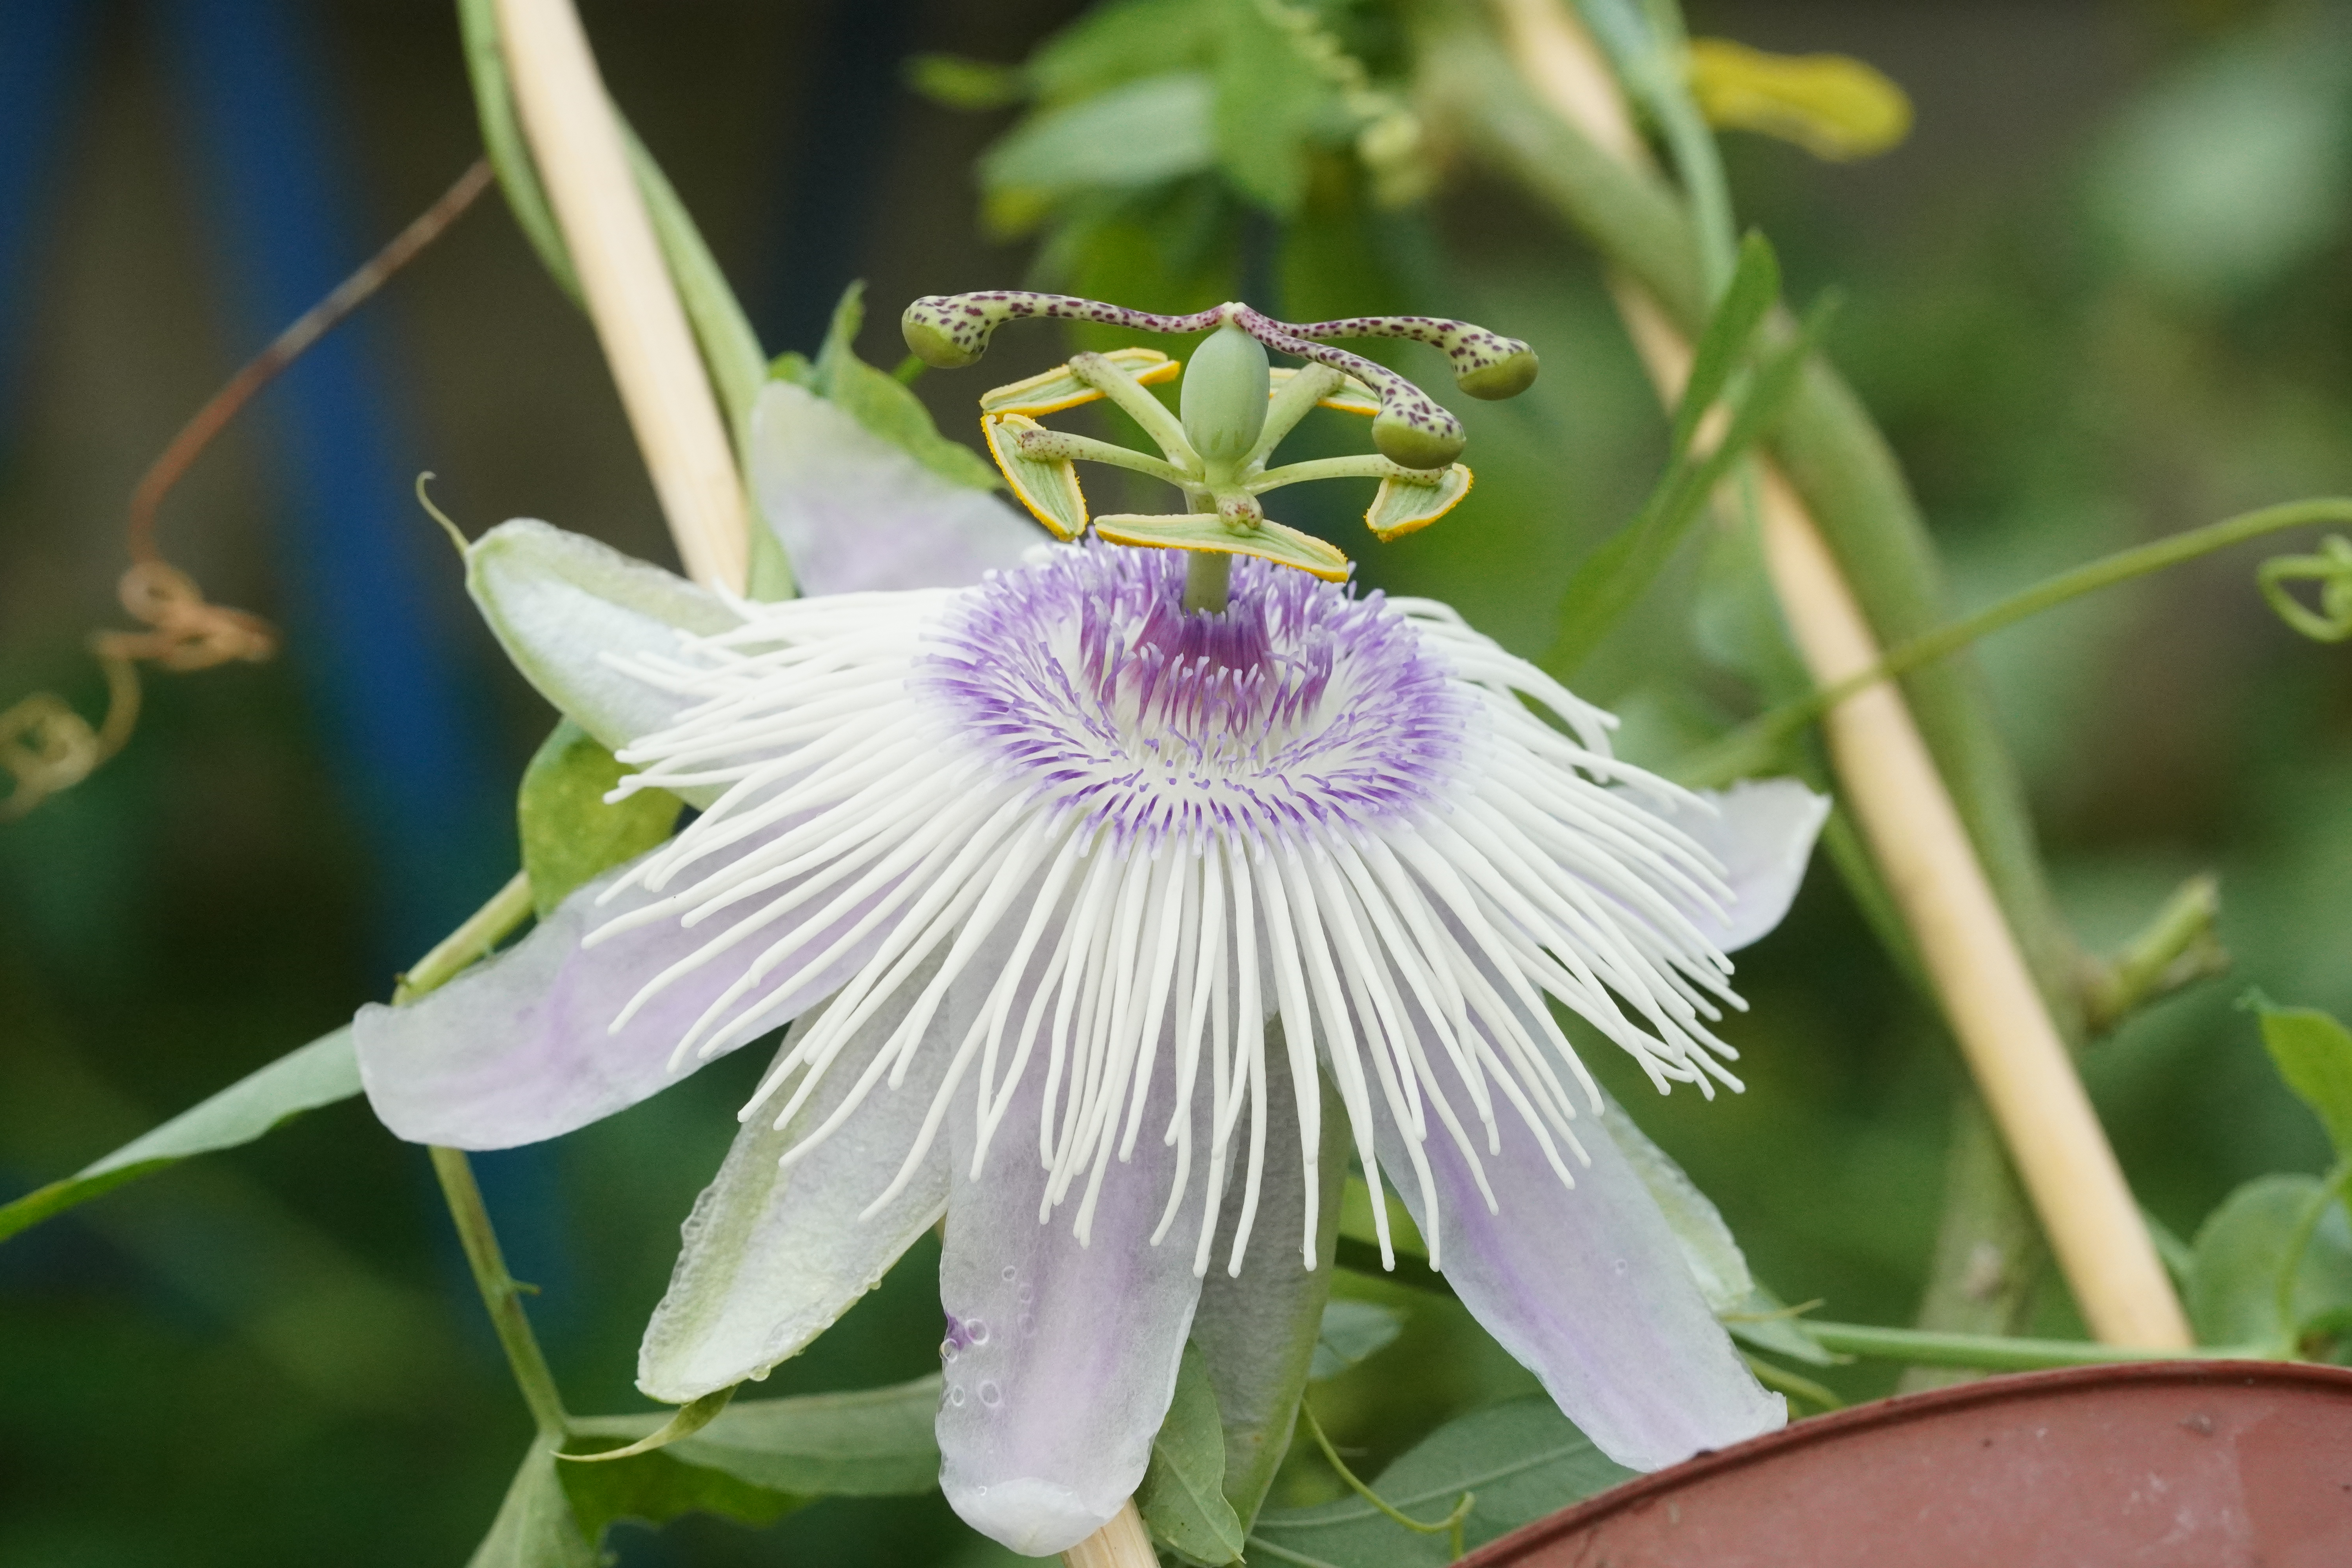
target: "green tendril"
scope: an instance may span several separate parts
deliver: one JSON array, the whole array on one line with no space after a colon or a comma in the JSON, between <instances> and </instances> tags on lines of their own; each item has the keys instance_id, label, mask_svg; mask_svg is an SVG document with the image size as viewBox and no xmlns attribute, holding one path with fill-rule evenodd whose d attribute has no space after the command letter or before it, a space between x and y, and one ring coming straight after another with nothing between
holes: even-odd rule
<instances>
[{"instance_id":1,"label":"green tendril","mask_svg":"<svg viewBox=\"0 0 2352 1568\"><path fill-rule=\"evenodd\" d=\"M1325 1458L1341 1480L1387 1518L1418 1534L1447 1534L1451 1556L1457 1559L1465 1553L1465 1528L1467 1517L1475 1501L1475 1492L1465 1490L1447 1517L1434 1521L1421 1521L1402 1513L1356 1476L1344 1462L1303 1398L1299 1405L1299 1417Z\"/></svg>"}]
</instances>

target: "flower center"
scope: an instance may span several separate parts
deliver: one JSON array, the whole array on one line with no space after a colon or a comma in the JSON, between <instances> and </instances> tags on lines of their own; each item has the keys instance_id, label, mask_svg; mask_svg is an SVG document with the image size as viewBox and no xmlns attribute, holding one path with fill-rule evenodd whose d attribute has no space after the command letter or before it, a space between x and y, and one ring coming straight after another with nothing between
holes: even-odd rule
<instances>
[{"instance_id":1,"label":"flower center","mask_svg":"<svg viewBox=\"0 0 2352 1568\"><path fill-rule=\"evenodd\" d=\"M1458 761L1474 708L1410 624L1381 600L1252 559L1236 560L1230 608L1223 614L1186 612L1181 605L1186 559L1182 552L1094 547L1056 551L1046 563L995 576L961 598L913 675L917 692L947 707L953 725L1057 808L1154 845L1167 835L1262 837L1390 818L1436 799Z\"/></svg>"}]
</instances>

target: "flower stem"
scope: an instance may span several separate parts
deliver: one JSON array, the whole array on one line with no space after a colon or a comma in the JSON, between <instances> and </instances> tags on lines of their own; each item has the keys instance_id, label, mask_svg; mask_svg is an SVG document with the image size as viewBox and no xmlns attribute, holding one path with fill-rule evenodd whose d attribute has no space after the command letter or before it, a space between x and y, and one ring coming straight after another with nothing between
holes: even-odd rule
<instances>
[{"instance_id":1,"label":"flower stem","mask_svg":"<svg viewBox=\"0 0 2352 1568\"><path fill-rule=\"evenodd\" d=\"M2066 1341L1988 1336L1849 1324L1795 1318L1793 1325L1832 1352L1927 1365L1948 1366L1991 1372L2011 1372L2182 1359L2182 1351ZM2203 1349L2193 1353L2219 1359L2261 1359L2261 1352L2246 1348Z\"/></svg>"},{"instance_id":2,"label":"flower stem","mask_svg":"<svg viewBox=\"0 0 2352 1568\"><path fill-rule=\"evenodd\" d=\"M1748 721L1675 769L1677 778L1699 787L1723 783L1773 758L1789 739L1864 689L1948 656L1991 633L2073 600L2270 533L2322 523L2352 521L2352 498L2320 498L2267 507L2147 544L2119 552L2043 581L1978 612L1901 644L1862 670Z\"/></svg>"},{"instance_id":3,"label":"flower stem","mask_svg":"<svg viewBox=\"0 0 2352 1568\"><path fill-rule=\"evenodd\" d=\"M1222 552L1192 551L1188 553L1188 565L1181 607L1186 611L1222 614L1228 607L1232 556Z\"/></svg>"},{"instance_id":4,"label":"flower stem","mask_svg":"<svg viewBox=\"0 0 2352 1568\"><path fill-rule=\"evenodd\" d=\"M552 1442L568 1435L569 1421L548 1365L520 1301L524 1287L510 1276L467 1156L461 1151L435 1145L427 1150L478 1287L517 1383L541 1435ZM395 984L394 1005L404 1005L434 991L484 957L530 916L533 908L528 875L519 871L485 904L423 957Z\"/></svg>"},{"instance_id":5,"label":"flower stem","mask_svg":"<svg viewBox=\"0 0 2352 1568\"><path fill-rule=\"evenodd\" d=\"M529 1323L520 1298L526 1288L510 1276L466 1153L456 1149L436 1146L428 1150L472 1272L514 1376L541 1436L553 1443L569 1435L569 1420L549 1367Z\"/></svg>"}]
</instances>

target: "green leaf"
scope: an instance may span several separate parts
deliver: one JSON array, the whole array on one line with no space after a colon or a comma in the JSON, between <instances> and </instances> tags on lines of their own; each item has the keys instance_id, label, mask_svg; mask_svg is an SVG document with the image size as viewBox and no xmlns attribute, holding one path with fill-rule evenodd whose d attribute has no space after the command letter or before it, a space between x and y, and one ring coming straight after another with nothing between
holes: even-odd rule
<instances>
[{"instance_id":1,"label":"green leaf","mask_svg":"<svg viewBox=\"0 0 2352 1568\"><path fill-rule=\"evenodd\" d=\"M1242 1524L1223 1492L1225 1459L1218 1405L1199 1349L1188 1341L1182 1352L1178 1378L1171 1405L1154 1442L1147 1470L1134 1500L1155 1538L1203 1563L1222 1564L1239 1561L1244 1544Z\"/></svg>"},{"instance_id":2,"label":"green leaf","mask_svg":"<svg viewBox=\"0 0 2352 1568\"><path fill-rule=\"evenodd\" d=\"M2265 1046L2286 1085L2318 1115L2339 1158L2352 1158L2352 1030L2319 1009L2278 1007L2256 997L2255 1005Z\"/></svg>"},{"instance_id":3,"label":"green leaf","mask_svg":"<svg viewBox=\"0 0 2352 1568\"><path fill-rule=\"evenodd\" d=\"M857 359L852 344L864 321L863 281L853 281L845 291L834 312L824 343L812 367L812 389L851 414L867 430L908 452L927 468L950 481L978 489L994 489L999 480L992 465L971 449L941 435L921 400L898 379Z\"/></svg>"},{"instance_id":4,"label":"green leaf","mask_svg":"<svg viewBox=\"0 0 2352 1568\"><path fill-rule=\"evenodd\" d=\"M1602 1457L1547 1397L1537 1395L1485 1407L1448 1422L1393 1463L1370 1485L1391 1506L1413 1518L1435 1520L1451 1511L1465 1490L1475 1494L1464 1535L1473 1547L1631 1478L1633 1473ZM1433 1568L1450 1560L1444 1536L1415 1534L1396 1524L1359 1497L1313 1508L1265 1510L1251 1536L1301 1555L1353 1568Z\"/></svg>"},{"instance_id":5,"label":"green leaf","mask_svg":"<svg viewBox=\"0 0 2352 1568\"><path fill-rule=\"evenodd\" d=\"M604 1531L614 1522L626 1519L657 1527L689 1512L706 1513L760 1529L817 1500L760 1487L720 1469L684 1463L667 1451L653 1451L603 1464L561 1464L559 1479L582 1531L601 1543ZM567 1455L576 1459L593 1456Z\"/></svg>"},{"instance_id":6,"label":"green leaf","mask_svg":"<svg viewBox=\"0 0 2352 1568\"><path fill-rule=\"evenodd\" d=\"M915 94L949 108L975 111L1001 109L1021 102L1029 93L1028 75L1021 68L947 53L926 52L909 57L904 69L905 83Z\"/></svg>"},{"instance_id":7,"label":"green leaf","mask_svg":"<svg viewBox=\"0 0 2352 1568\"><path fill-rule=\"evenodd\" d=\"M660 1449L662 1455L688 1465L714 1469L769 1490L805 1497L913 1495L936 1487L939 1455L933 1428L941 1381L937 1373L881 1389L758 1400L737 1400L707 1426ZM635 1440L663 1426L664 1415L648 1414L584 1418L573 1425L585 1436Z\"/></svg>"},{"instance_id":8,"label":"green leaf","mask_svg":"<svg viewBox=\"0 0 2352 1568\"><path fill-rule=\"evenodd\" d=\"M1223 32L1213 77L1214 93L1211 120L1217 162L1232 184L1252 201L1283 217L1295 216L1306 196L1310 155L1318 132L1329 122L1337 101L1330 84L1300 53L1296 34L1274 24L1258 0L1220 0Z\"/></svg>"},{"instance_id":9,"label":"green leaf","mask_svg":"<svg viewBox=\"0 0 2352 1568\"><path fill-rule=\"evenodd\" d=\"M1057 102L1095 95L1138 78L1156 76L1180 66L1209 64L1213 58L1218 33L1214 11L1194 0L1114 0L1093 8L1038 47L1025 71L1043 99Z\"/></svg>"},{"instance_id":10,"label":"green leaf","mask_svg":"<svg viewBox=\"0 0 2352 1568\"><path fill-rule=\"evenodd\" d=\"M604 745L567 717L560 721L527 766L517 798L521 854L538 915L544 920L566 897L596 876L654 847L673 834L681 802L665 790L643 790L612 805L603 799L626 771Z\"/></svg>"},{"instance_id":11,"label":"green leaf","mask_svg":"<svg viewBox=\"0 0 2352 1568\"><path fill-rule=\"evenodd\" d=\"M1761 233L1751 231L1742 243L1734 274L1696 346L1691 369L1673 419L1669 451L1677 457L1687 452L1703 416L1722 395L1733 374L1747 359L1757 331L1780 295L1781 277L1775 251Z\"/></svg>"},{"instance_id":12,"label":"green leaf","mask_svg":"<svg viewBox=\"0 0 2352 1568\"><path fill-rule=\"evenodd\" d=\"M2195 1240L2187 1303L2200 1344L2214 1346L2254 1346L2281 1354L2292 1352L2300 1324L2352 1302L2352 1229L2342 1204L2326 1200L2325 1184L2309 1175L2273 1174L2257 1178L2232 1192L2202 1225ZM2291 1289L2283 1303L2280 1281L2289 1256L2310 1220L2314 1204L2326 1203L2299 1260Z\"/></svg>"},{"instance_id":13,"label":"green leaf","mask_svg":"<svg viewBox=\"0 0 2352 1568\"><path fill-rule=\"evenodd\" d=\"M542 1439L535 1439L515 1476L487 1535L469 1560L468 1568L597 1568L599 1558L593 1542L600 1532L582 1528L558 1472L554 1455Z\"/></svg>"},{"instance_id":14,"label":"green leaf","mask_svg":"<svg viewBox=\"0 0 2352 1568\"><path fill-rule=\"evenodd\" d=\"M1058 198L1091 191L1133 191L1208 170L1216 158L1211 111L1217 94L1210 78L1200 70L1181 69L1147 77L1029 117L990 148L978 163L981 182L999 222L1017 216L1007 208L1025 207L1033 213Z\"/></svg>"},{"instance_id":15,"label":"green leaf","mask_svg":"<svg viewBox=\"0 0 2352 1568\"><path fill-rule=\"evenodd\" d=\"M1346 1372L1391 1344L1404 1329L1405 1313L1377 1303L1343 1298L1329 1300L1324 1310L1309 1373L1310 1381L1323 1381Z\"/></svg>"},{"instance_id":16,"label":"green leaf","mask_svg":"<svg viewBox=\"0 0 2352 1568\"><path fill-rule=\"evenodd\" d=\"M280 1058L69 1177L47 1184L0 1208L0 1240L138 1177L191 1156L251 1142L299 1113L359 1094L362 1086L350 1029L347 1026Z\"/></svg>"}]
</instances>

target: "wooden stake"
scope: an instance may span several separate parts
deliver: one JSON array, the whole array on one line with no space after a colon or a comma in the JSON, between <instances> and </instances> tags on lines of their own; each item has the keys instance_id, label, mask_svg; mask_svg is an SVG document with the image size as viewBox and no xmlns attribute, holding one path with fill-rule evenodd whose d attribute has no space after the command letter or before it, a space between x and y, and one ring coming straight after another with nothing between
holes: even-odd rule
<instances>
[{"instance_id":1,"label":"wooden stake","mask_svg":"<svg viewBox=\"0 0 2352 1568\"><path fill-rule=\"evenodd\" d=\"M572 0L496 0L501 43L521 121L579 277L585 300L688 575L708 586L742 593L748 573L749 510L724 423L629 164L619 127Z\"/></svg>"},{"instance_id":2,"label":"wooden stake","mask_svg":"<svg viewBox=\"0 0 2352 1568\"><path fill-rule=\"evenodd\" d=\"M1838 778L1938 993L1946 1016L2006 1142L2088 1327L2109 1344L2186 1350L2193 1343L2183 1312L2063 1043L2000 910L1952 800L1897 687L1881 682L1843 701L1823 720ZM1804 502L1776 468L1766 462L1760 497L1763 552L1786 618L1816 684L1828 686L1873 666L1880 653L1875 637ZM1643 155L1624 103L1588 37L1558 0L1494 0L1517 63L1541 99L1597 144L1631 162ZM1646 295L1622 280L1615 289L1622 313L1661 395L1671 405L1689 371L1690 346Z\"/></svg>"},{"instance_id":3,"label":"wooden stake","mask_svg":"<svg viewBox=\"0 0 2352 1568\"><path fill-rule=\"evenodd\" d=\"M1062 1552L1065 1568L1158 1568L1159 1560L1134 1502L1130 1499L1108 1523L1092 1535Z\"/></svg>"}]
</instances>

